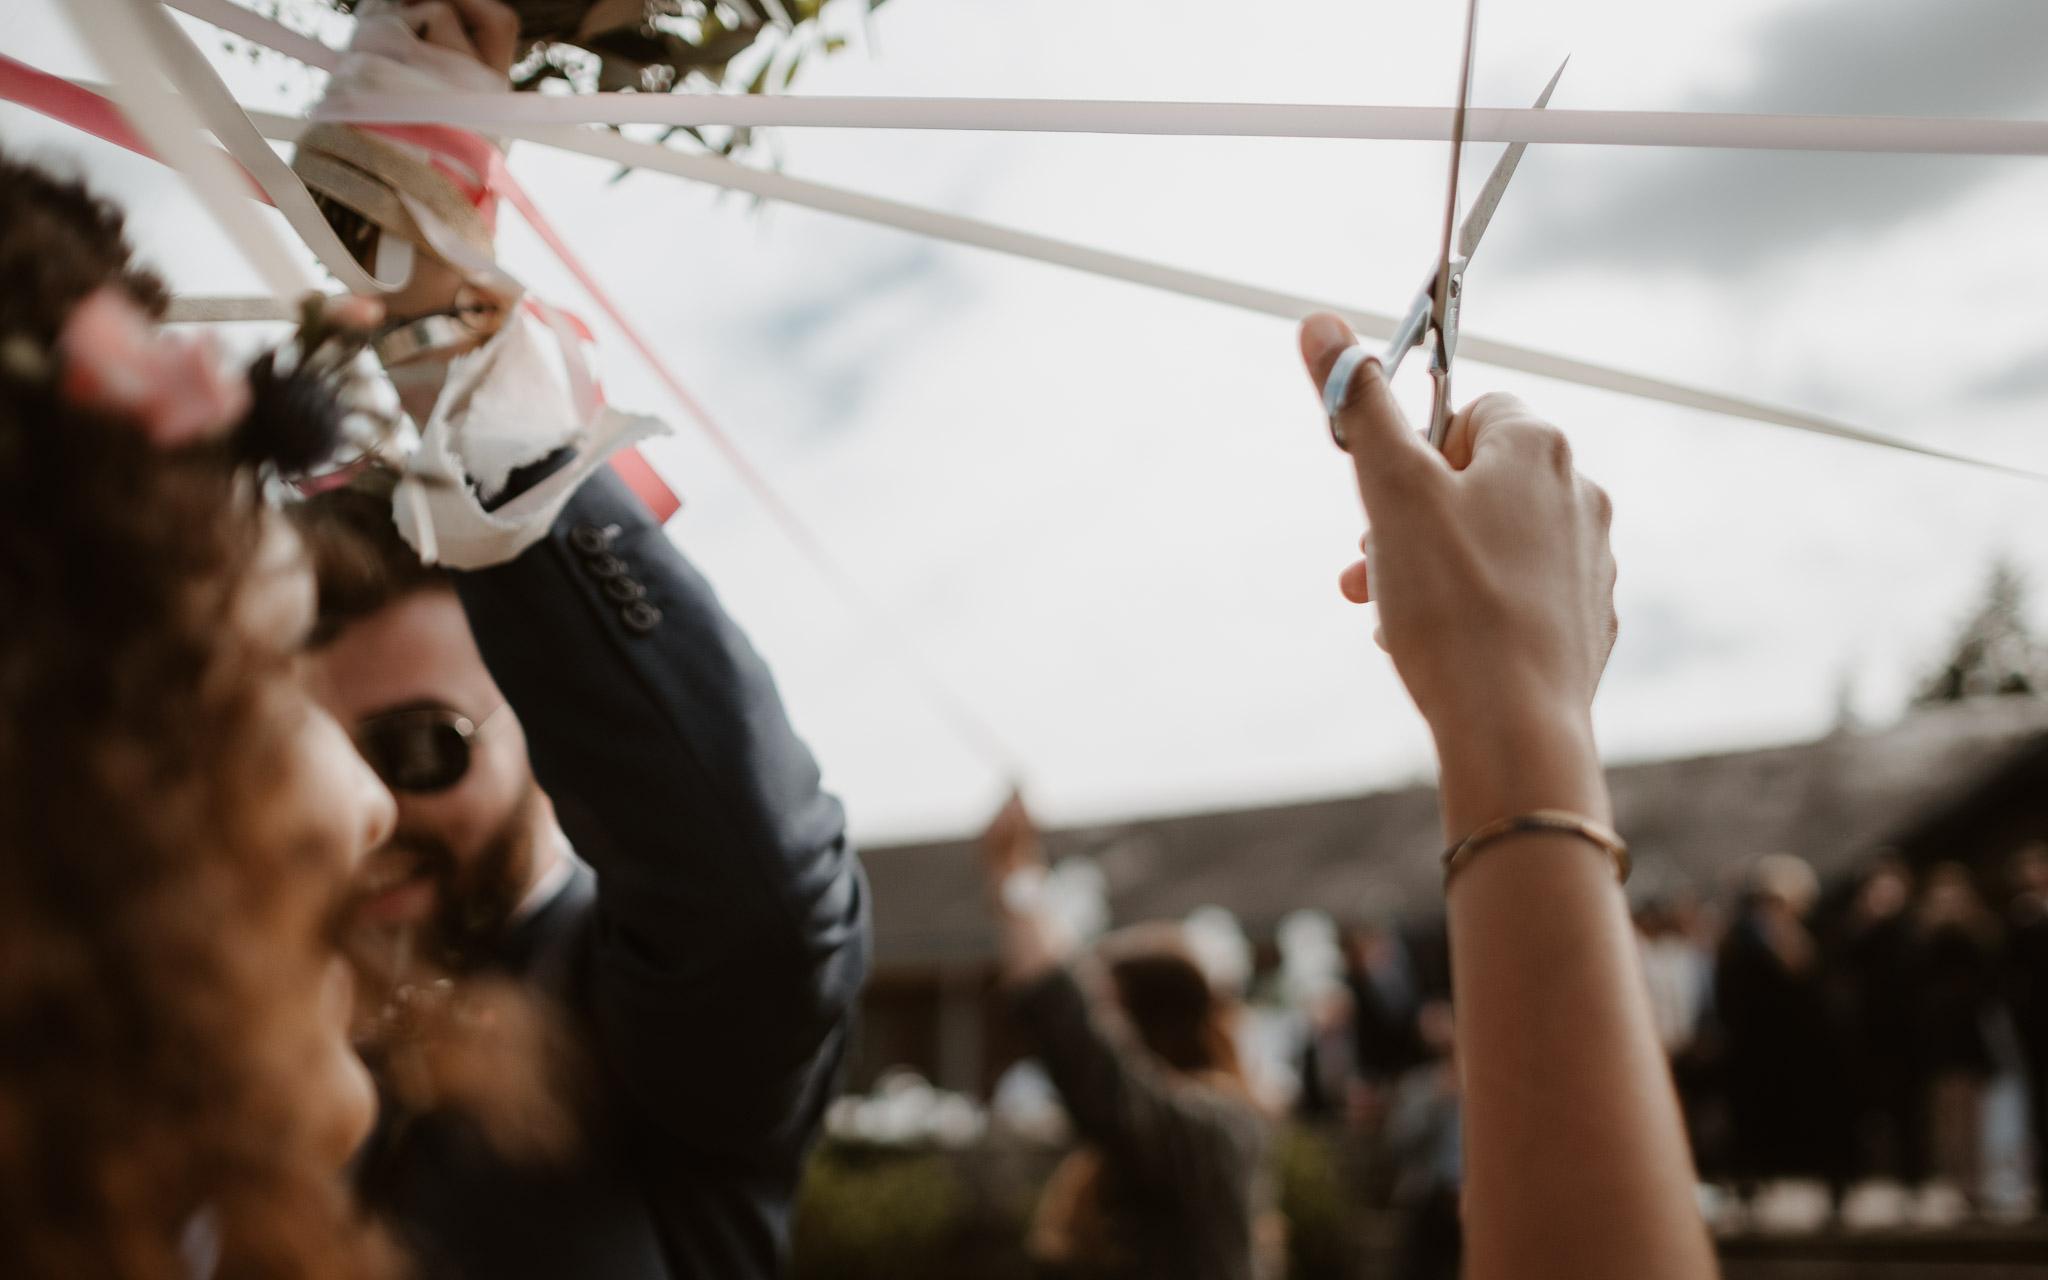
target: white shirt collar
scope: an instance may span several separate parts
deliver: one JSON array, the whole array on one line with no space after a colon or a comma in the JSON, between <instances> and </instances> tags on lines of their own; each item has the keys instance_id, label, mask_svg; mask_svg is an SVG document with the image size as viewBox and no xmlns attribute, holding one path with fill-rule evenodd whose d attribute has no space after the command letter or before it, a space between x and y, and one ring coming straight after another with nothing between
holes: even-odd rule
<instances>
[{"instance_id":1,"label":"white shirt collar","mask_svg":"<svg viewBox=\"0 0 2048 1280\"><path fill-rule=\"evenodd\" d=\"M557 825L551 829L558 853L556 860L530 887L509 918L508 925L515 926L522 923L553 902L567 887L580 860L564 834Z\"/></svg>"}]
</instances>

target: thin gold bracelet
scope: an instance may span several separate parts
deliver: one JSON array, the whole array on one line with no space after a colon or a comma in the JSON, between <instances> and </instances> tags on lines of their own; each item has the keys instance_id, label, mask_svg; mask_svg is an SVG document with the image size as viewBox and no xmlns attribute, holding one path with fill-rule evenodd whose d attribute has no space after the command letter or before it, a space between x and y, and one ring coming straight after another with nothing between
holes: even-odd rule
<instances>
[{"instance_id":1,"label":"thin gold bracelet","mask_svg":"<svg viewBox=\"0 0 2048 1280\"><path fill-rule=\"evenodd\" d=\"M1627 843L1609 827L1577 814L1556 810L1540 810L1487 823L1447 849L1443 857L1446 892L1454 875L1485 847L1511 835L1530 833L1548 833L1575 836L1595 845L1613 861L1619 882L1625 883L1633 867Z\"/></svg>"}]
</instances>

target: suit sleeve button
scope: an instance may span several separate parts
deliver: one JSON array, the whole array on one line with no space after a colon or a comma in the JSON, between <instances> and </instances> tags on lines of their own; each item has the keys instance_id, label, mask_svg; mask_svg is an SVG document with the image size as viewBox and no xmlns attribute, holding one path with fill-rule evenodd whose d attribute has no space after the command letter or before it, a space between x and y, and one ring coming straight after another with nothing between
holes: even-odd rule
<instances>
[{"instance_id":1,"label":"suit sleeve button","mask_svg":"<svg viewBox=\"0 0 2048 1280\"><path fill-rule=\"evenodd\" d=\"M606 530L587 523L574 526L569 532L569 541L574 549L586 556L598 556L608 552L611 544L611 538Z\"/></svg>"},{"instance_id":2,"label":"suit sleeve button","mask_svg":"<svg viewBox=\"0 0 2048 1280\"><path fill-rule=\"evenodd\" d=\"M585 571L594 578L602 581L626 576L628 569L626 562L615 554L605 553L587 559L584 563Z\"/></svg>"},{"instance_id":3,"label":"suit sleeve button","mask_svg":"<svg viewBox=\"0 0 2048 1280\"><path fill-rule=\"evenodd\" d=\"M644 598L646 593L645 587L633 578L622 576L603 580L602 591L608 599L617 604L627 605Z\"/></svg>"},{"instance_id":4,"label":"suit sleeve button","mask_svg":"<svg viewBox=\"0 0 2048 1280\"><path fill-rule=\"evenodd\" d=\"M662 618L660 610L643 600L638 600L622 608L620 615L621 622L630 631L637 635L646 635L655 630Z\"/></svg>"}]
</instances>

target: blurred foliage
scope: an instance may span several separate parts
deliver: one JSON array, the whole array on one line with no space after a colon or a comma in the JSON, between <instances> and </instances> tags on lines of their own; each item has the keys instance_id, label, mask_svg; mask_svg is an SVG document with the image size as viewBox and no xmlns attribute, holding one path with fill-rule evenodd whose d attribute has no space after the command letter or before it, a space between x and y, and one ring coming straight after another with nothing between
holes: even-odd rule
<instances>
[{"instance_id":1,"label":"blurred foliage","mask_svg":"<svg viewBox=\"0 0 2048 1280\"><path fill-rule=\"evenodd\" d=\"M1352 1273L1347 1229L1357 1212L1356 1200L1343 1177L1335 1144L1324 1134L1292 1123L1282 1128L1277 1156L1281 1210L1287 1222L1288 1280L1337 1280Z\"/></svg>"},{"instance_id":2,"label":"blurred foliage","mask_svg":"<svg viewBox=\"0 0 2048 1280\"><path fill-rule=\"evenodd\" d=\"M914 1280L951 1275L948 1256L970 1208L970 1196L949 1162L938 1153L829 1142L820 1145L809 1162L794 1216L792 1280Z\"/></svg>"},{"instance_id":3,"label":"blurred foliage","mask_svg":"<svg viewBox=\"0 0 2048 1280\"><path fill-rule=\"evenodd\" d=\"M521 19L521 43L511 79L516 90L534 90L550 80L560 80L579 92L610 91L670 92L680 90L763 93L787 89L808 59L838 51L846 43L843 36L827 31L823 16L829 0L541 0L505 0ZM738 128L710 137L692 126L669 132L685 132L712 151L725 155L750 145L750 131ZM351 12L359 0L326 0L336 10ZM883 0L844 0L869 12Z\"/></svg>"},{"instance_id":4,"label":"blurred foliage","mask_svg":"<svg viewBox=\"0 0 2048 1280\"><path fill-rule=\"evenodd\" d=\"M1056 1147L1017 1149L994 1143L955 1153L827 1140L812 1155L795 1211L792 1280L952 1280L956 1277L996 1280L1033 1274L1023 1254L1023 1239L1037 1191L1062 1152ZM1283 1126L1274 1156L1281 1206L1288 1223L1288 1280L1342 1280L1362 1273L1357 1233L1365 1207L1345 1175L1341 1140L1331 1134L1292 1124Z\"/></svg>"}]
</instances>

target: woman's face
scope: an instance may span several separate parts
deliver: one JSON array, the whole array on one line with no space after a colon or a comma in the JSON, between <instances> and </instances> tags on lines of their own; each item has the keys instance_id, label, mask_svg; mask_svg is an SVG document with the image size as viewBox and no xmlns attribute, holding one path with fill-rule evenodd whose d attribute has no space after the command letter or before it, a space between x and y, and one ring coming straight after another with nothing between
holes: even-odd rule
<instances>
[{"instance_id":1,"label":"woman's face","mask_svg":"<svg viewBox=\"0 0 2048 1280\"><path fill-rule=\"evenodd\" d=\"M345 889L364 854L390 837L396 814L394 799L362 759L342 729L309 695L295 661L290 675L271 690L267 708L281 743L279 766L253 814L255 838L294 859L290 909L279 913L281 972L292 974L304 997L290 1005L299 1020L279 1029L281 1051L291 1055L302 1081L302 1115L315 1139L340 1167L367 1136L375 1114L375 1089L348 1036L353 1004L352 972L335 948L334 929ZM313 580L296 537L282 519L271 519L260 563L237 606L237 624L267 647L283 642L297 649L311 624L315 602Z\"/></svg>"}]
</instances>

